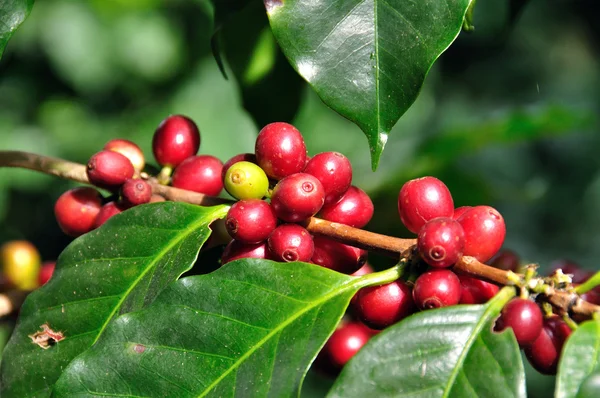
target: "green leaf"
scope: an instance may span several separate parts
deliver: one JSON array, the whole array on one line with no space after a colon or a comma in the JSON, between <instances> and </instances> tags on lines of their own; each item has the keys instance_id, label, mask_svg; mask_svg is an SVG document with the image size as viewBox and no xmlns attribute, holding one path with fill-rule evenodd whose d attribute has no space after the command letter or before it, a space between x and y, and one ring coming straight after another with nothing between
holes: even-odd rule
<instances>
[{"instance_id":1,"label":"green leaf","mask_svg":"<svg viewBox=\"0 0 600 398\"><path fill-rule=\"evenodd\" d=\"M571 397L580 396L578 393L587 380L600 377L600 321L593 320L581 324L571 335L568 339L563 349L562 358L559 364L559 368L555 393L555 397Z\"/></svg>"},{"instance_id":2,"label":"green leaf","mask_svg":"<svg viewBox=\"0 0 600 398\"><path fill-rule=\"evenodd\" d=\"M0 0L0 57L1 57L7 44L7 43L15 31L23 22L28 16L34 4L34 0Z\"/></svg>"},{"instance_id":3,"label":"green leaf","mask_svg":"<svg viewBox=\"0 0 600 398\"><path fill-rule=\"evenodd\" d=\"M497 334L492 331L493 322L506 302L515 295L514 288L504 289L486 305L458 306L421 312L410 317L373 338L346 366L328 397L479 397L525 397L524 371L519 349L513 334L509 332Z\"/></svg>"},{"instance_id":4,"label":"green leaf","mask_svg":"<svg viewBox=\"0 0 600 398\"><path fill-rule=\"evenodd\" d=\"M283 397L297 395L308 367L341 318L351 298L361 286L387 276L398 277L397 270L393 269L361 279L337 273L322 267L304 263L278 263L266 260L244 259L229 263L211 274L184 278L172 285L159 296L151 306L142 311L123 315L114 321L98 344L72 362L54 389L57 396L70 396L82 394L104 394L108 395L202 397L262 396Z\"/></svg>"},{"instance_id":5,"label":"green leaf","mask_svg":"<svg viewBox=\"0 0 600 398\"><path fill-rule=\"evenodd\" d=\"M368 138L371 151L372 168L376 169L390 130L416 99L426 76L433 63L459 35L470 0L350 0L340 1L264 0L274 34L287 57L299 74L310 83L324 102L345 117L358 124Z\"/></svg>"},{"instance_id":6,"label":"green leaf","mask_svg":"<svg viewBox=\"0 0 600 398\"><path fill-rule=\"evenodd\" d=\"M1 396L9 397L48 396L54 384L64 369L75 357L95 343L104 332L113 318L123 313L140 309L150 304L164 288L192 266L202 245L210 235L209 225L214 219L225 217L228 207L224 206L206 208L182 203L165 202L135 207L112 218L100 228L77 239L68 246L58 259L56 271L49 283L29 295L21 310L19 322L4 352L1 373ZM41 330L45 323L52 331L64 333L64 339L46 349L34 343L29 336Z\"/></svg>"}]
</instances>

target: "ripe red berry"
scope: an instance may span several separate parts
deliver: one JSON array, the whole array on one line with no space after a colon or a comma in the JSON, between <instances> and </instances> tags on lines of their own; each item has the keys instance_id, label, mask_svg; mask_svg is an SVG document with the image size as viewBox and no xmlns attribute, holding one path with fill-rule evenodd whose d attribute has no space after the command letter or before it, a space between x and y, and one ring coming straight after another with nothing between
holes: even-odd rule
<instances>
[{"instance_id":1,"label":"ripe red berry","mask_svg":"<svg viewBox=\"0 0 600 398\"><path fill-rule=\"evenodd\" d=\"M285 262L302 261L306 262L310 261L314 251L314 247L313 238L305 228L297 224L284 224L277 227L271 234L268 239L268 246L270 257L275 260Z\"/></svg>"},{"instance_id":2,"label":"ripe red berry","mask_svg":"<svg viewBox=\"0 0 600 398\"><path fill-rule=\"evenodd\" d=\"M240 200L232 205L227 215L225 222L227 231L232 238L236 240L247 244L258 243L267 239L277 225L277 218L269 203L259 199Z\"/></svg>"},{"instance_id":3,"label":"ripe red berry","mask_svg":"<svg viewBox=\"0 0 600 398\"><path fill-rule=\"evenodd\" d=\"M415 307L411 290L405 282L399 280L383 285L364 288L358 292L354 307L357 317L369 327L378 330L385 328L401 320L415 311Z\"/></svg>"},{"instance_id":4,"label":"ripe red berry","mask_svg":"<svg viewBox=\"0 0 600 398\"><path fill-rule=\"evenodd\" d=\"M189 157L178 165L174 172L172 179L172 186L179 188L201 193L212 196L217 196L223 188L223 180L221 176L223 165L221 161L215 157L210 155L202 155Z\"/></svg>"},{"instance_id":5,"label":"ripe red berry","mask_svg":"<svg viewBox=\"0 0 600 398\"><path fill-rule=\"evenodd\" d=\"M452 218L455 220L456 220L463 214L468 210L472 209L472 207L470 206L463 206L461 207L455 208L454 211Z\"/></svg>"},{"instance_id":6,"label":"ripe red berry","mask_svg":"<svg viewBox=\"0 0 600 398\"><path fill-rule=\"evenodd\" d=\"M267 243L263 242L256 244L245 244L234 239L225 247L221 259L223 265L234 260L245 258L251 258L264 259L268 258Z\"/></svg>"},{"instance_id":7,"label":"ripe red berry","mask_svg":"<svg viewBox=\"0 0 600 398\"><path fill-rule=\"evenodd\" d=\"M490 265L496 268L504 270L509 271L517 272L520 264L520 260L518 255L512 251L508 250L502 250L493 257L490 261Z\"/></svg>"},{"instance_id":8,"label":"ripe red berry","mask_svg":"<svg viewBox=\"0 0 600 398\"><path fill-rule=\"evenodd\" d=\"M459 217L457 221L462 225L465 235L465 245L463 255L467 256L471 256L482 262L486 262L498 252L504 241L506 230L504 219L498 211L489 206L476 206L469 210Z\"/></svg>"},{"instance_id":9,"label":"ripe red berry","mask_svg":"<svg viewBox=\"0 0 600 398\"><path fill-rule=\"evenodd\" d=\"M121 193L124 205L128 207L136 206L150 202L152 195L152 188L149 183L141 179L128 179L123 185L121 189Z\"/></svg>"},{"instance_id":10,"label":"ripe red berry","mask_svg":"<svg viewBox=\"0 0 600 398\"><path fill-rule=\"evenodd\" d=\"M398 199L398 209L401 220L407 229L414 233L418 233L421 227L428 221L438 217L453 217L454 211L453 200L449 190L443 182L434 177L425 177L412 180L404 184L400 191Z\"/></svg>"},{"instance_id":11,"label":"ripe red berry","mask_svg":"<svg viewBox=\"0 0 600 398\"><path fill-rule=\"evenodd\" d=\"M327 205L336 203L344 195L351 185L352 177L352 167L350 161L342 154L338 152L324 152L316 155L307 162L304 172L315 176L323 185L325 195L324 204Z\"/></svg>"},{"instance_id":12,"label":"ripe red berry","mask_svg":"<svg viewBox=\"0 0 600 398\"><path fill-rule=\"evenodd\" d=\"M271 204L277 217L287 222L300 222L314 215L321 209L324 199L324 195L323 186L317 178L309 174L303 173L296 173L282 179L274 188L271 197Z\"/></svg>"},{"instance_id":13,"label":"ripe red berry","mask_svg":"<svg viewBox=\"0 0 600 398\"><path fill-rule=\"evenodd\" d=\"M311 260L312 263L325 267L344 274L352 274L362 267L366 263L368 255L368 251L347 245L341 243L322 236L316 236L313 238L315 247L313 256Z\"/></svg>"},{"instance_id":14,"label":"ripe red berry","mask_svg":"<svg viewBox=\"0 0 600 398\"><path fill-rule=\"evenodd\" d=\"M54 261L47 261L42 264L38 277L38 280L39 286L42 286L48 282L52 276L55 268L56 262Z\"/></svg>"},{"instance_id":15,"label":"ripe red berry","mask_svg":"<svg viewBox=\"0 0 600 398\"><path fill-rule=\"evenodd\" d=\"M85 234L93 229L94 222L102 206L102 197L98 191L91 187L81 187L67 191L60 196L55 204L54 211L57 221L62 231L69 236L76 237Z\"/></svg>"},{"instance_id":16,"label":"ripe red berry","mask_svg":"<svg viewBox=\"0 0 600 398\"><path fill-rule=\"evenodd\" d=\"M255 147L255 152L258 165L262 168L269 177L278 180L295 173L302 172L306 164L306 147L302 135L295 127L290 124L281 122L277 122L269 124L262 128L257 137Z\"/></svg>"},{"instance_id":17,"label":"ripe red berry","mask_svg":"<svg viewBox=\"0 0 600 398\"><path fill-rule=\"evenodd\" d=\"M370 264L366 263L362 266L362 267L353 273L352 272L351 276L355 276L357 277L362 276L373 273L374 271Z\"/></svg>"},{"instance_id":18,"label":"ripe red berry","mask_svg":"<svg viewBox=\"0 0 600 398\"><path fill-rule=\"evenodd\" d=\"M90 182L97 186L109 189L114 189L122 185L128 179L133 177L135 170L130 160L119 152L104 150L93 155L87 163L87 175Z\"/></svg>"},{"instance_id":19,"label":"ripe red berry","mask_svg":"<svg viewBox=\"0 0 600 398\"><path fill-rule=\"evenodd\" d=\"M326 363L334 368L333 370L340 370L368 341L372 335L365 326L355 322L348 322L340 326L330 337L324 347L320 355Z\"/></svg>"},{"instance_id":20,"label":"ripe red berry","mask_svg":"<svg viewBox=\"0 0 600 398\"><path fill-rule=\"evenodd\" d=\"M419 276L415 282L413 290L413 298L416 305L421 309L431 309L455 305L459 303L461 292L461 286L458 277L452 272L446 269L438 269L426 272Z\"/></svg>"},{"instance_id":21,"label":"ripe red berry","mask_svg":"<svg viewBox=\"0 0 600 398\"><path fill-rule=\"evenodd\" d=\"M572 332L568 325L557 316L544 319L543 324L542 331L532 344L526 347L524 351L531 365L541 373L551 375L556 374L557 368L563 345Z\"/></svg>"},{"instance_id":22,"label":"ripe red berry","mask_svg":"<svg viewBox=\"0 0 600 398\"><path fill-rule=\"evenodd\" d=\"M114 201L110 201L102 206L94 222L94 229L99 227L105 223L109 219L125 210L123 206Z\"/></svg>"},{"instance_id":23,"label":"ripe red berry","mask_svg":"<svg viewBox=\"0 0 600 398\"><path fill-rule=\"evenodd\" d=\"M421 229L418 236L417 243L419 252L423 260L428 264L434 267L441 268L448 267L456 263L462 254L464 246L464 232L462 226L456 221L451 218L445 217L441 217L428 221Z\"/></svg>"},{"instance_id":24,"label":"ripe red berry","mask_svg":"<svg viewBox=\"0 0 600 398\"><path fill-rule=\"evenodd\" d=\"M488 301L499 291L499 287L491 283L472 277L465 275L458 275L461 285L461 293L460 304L482 304Z\"/></svg>"},{"instance_id":25,"label":"ripe red berry","mask_svg":"<svg viewBox=\"0 0 600 398\"><path fill-rule=\"evenodd\" d=\"M181 115L173 115L163 120L158 127L153 136L152 147L155 159L162 166L176 167L187 158L196 155L200 146L200 133L195 123L190 119Z\"/></svg>"},{"instance_id":26,"label":"ripe red berry","mask_svg":"<svg viewBox=\"0 0 600 398\"><path fill-rule=\"evenodd\" d=\"M239 162L244 161L252 163L257 164L255 154L249 153L244 153L236 155L228 160L223 166L221 174L221 179L224 180L228 169L234 164Z\"/></svg>"},{"instance_id":27,"label":"ripe red berry","mask_svg":"<svg viewBox=\"0 0 600 398\"><path fill-rule=\"evenodd\" d=\"M143 153L139 146L132 142L128 140L124 139L113 139L106 144L103 149L118 152L125 156L129 159L133 166L136 171L139 172L143 170L145 166L145 158Z\"/></svg>"},{"instance_id":28,"label":"ripe red berry","mask_svg":"<svg viewBox=\"0 0 600 398\"><path fill-rule=\"evenodd\" d=\"M515 298L505 305L496 323L495 330L500 331L510 327L512 328L519 346L524 347L534 342L539 335L542 329L543 320L543 316L539 307L535 302L525 299Z\"/></svg>"},{"instance_id":29,"label":"ripe red berry","mask_svg":"<svg viewBox=\"0 0 600 398\"><path fill-rule=\"evenodd\" d=\"M351 185L346 192L338 202L328 205L324 205L319 213L322 218L326 220L343 224L358 228L364 227L372 218L374 211L374 206L369 196L361 189Z\"/></svg>"}]
</instances>

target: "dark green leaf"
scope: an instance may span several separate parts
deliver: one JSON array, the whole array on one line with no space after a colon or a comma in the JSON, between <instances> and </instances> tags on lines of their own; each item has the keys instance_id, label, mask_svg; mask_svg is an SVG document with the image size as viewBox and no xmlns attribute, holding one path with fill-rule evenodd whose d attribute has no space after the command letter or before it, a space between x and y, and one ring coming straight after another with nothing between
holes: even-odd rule
<instances>
[{"instance_id":1,"label":"dark green leaf","mask_svg":"<svg viewBox=\"0 0 600 398\"><path fill-rule=\"evenodd\" d=\"M372 168L376 168L390 130L416 99L427 73L436 59L454 41L461 29L470 0L423 0L417 1L395 0L348 0L340 1L264 0L273 31L281 47L294 67L313 87L324 102L342 115L359 125L367 136L371 150Z\"/></svg>"},{"instance_id":2,"label":"dark green leaf","mask_svg":"<svg viewBox=\"0 0 600 398\"><path fill-rule=\"evenodd\" d=\"M350 299L364 281L307 263L277 263L265 260L246 259L233 262L210 274L181 279L163 292L150 307L139 312L126 314L113 321L99 343L72 362L56 385L56 396L70 396L84 394L104 395L202 397L262 396L283 397L297 395L308 367L342 316Z\"/></svg>"},{"instance_id":3,"label":"dark green leaf","mask_svg":"<svg viewBox=\"0 0 600 398\"><path fill-rule=\"evenodd\" d=\"M572 397L576 396L584 384L593 379L600 377L600 321L589 321L580 325L578 329L569 337L563 349L561 362L560 361L555 394L556 397ZM586 386L587 390L591 386Z\"/></svg>"},{"instance_id":4,"label":"dark green leaf","mask_svg":"<svg viewBox=\"0 0 600 398\"><path fill-rule=\"evenodd\" d=\"M28 16L34 4L34 0L0 0L0 58L3 53L8 41L16 30Z\"/></svg>"},{"instance_id":5,"label":"dark green leaf","mask_svg":"<svg viewBox=\"0 0 600 398\"><path fill-rule=\"evenodd\" d=\"M31 294L22 307L19 322L4 352L1 377L2 397L47 396L64 369L75 357L90 347L105 331L111 319L123 313L140 309L150 304L163 289L191 267L198 254L199 249L210 234L209 224L214 220L225 216L228 206L206 208L182 203L165 202L136 207L110 219L104 226L77 239L68 246L58 259L56 271L49 283ZM34 343L29 336L41 330L46 323L52 331L64 333L64 339L46 349Z\"/></svg>"},{"instance_id":6,"label":"dark green leaf","mask_svg":"<svg viewBox=\"0 0 600 398\"><path fill-rule=\"evenodd\" d=\"M449 307L415 314L373 338L346 366L328 397L462 397L525 397L524 371L519 349L511 331L497 334L492 331L493 321L503 306L514 294L514 288L505 288L486 305Z\"/></svg>"}]
</instances>

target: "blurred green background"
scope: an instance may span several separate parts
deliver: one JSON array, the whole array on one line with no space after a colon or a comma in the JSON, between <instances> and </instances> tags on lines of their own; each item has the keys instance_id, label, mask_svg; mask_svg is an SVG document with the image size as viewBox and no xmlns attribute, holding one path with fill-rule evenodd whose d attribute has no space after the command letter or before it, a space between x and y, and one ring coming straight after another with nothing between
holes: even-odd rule
<instances>
[{"instance_id":1,"label":"blurred green background","mask_svg":"<svg viewBox=\"0 0 600 398\"><path fill-rule=\"evenodd\" d=\"M84 162L111 138L127 138L139 144L151 162L151 137L158 123L170 113L183 113L197 121L202 133L201 153L213 154L224 161L238 153L252 151L256 134L262 125L274 121L291 121L303 132L310 154L333 149L345 153L354 164L354 183L368 191L376 205L376 214L368 229L397 236L409 236L397 217L396 196L403 182L416 176L435 175L444 180L453 193L456 205L491 204L504 214L508 230L505 246L518 252L526 261L534 261L547 268L554 259L569 258L589 269L599 269L600 243L600 47L599 3L592 1L525 0L479 1L475 14L475 33L462 34L431 70L419 99L393 130L377 172L371 172L367 142L360 129L327 108L289 66L271 35L262 2L256 1L226 23L219 40L230 80L224 80L210 52L213 8L208 0L48 0L36 2L30 17L13 37L0 64L0 149L18 149ZM0 169L0 243L12 239L28 239L38 246L45 260L55 259L70 240L62 234L53 218L53 201L73 184L24 170ZM549 396L554 380L528 371L528 386L531 398ZM305 396L322 396L328 383L313 374L306 383Z\"/></svg>"}]
</instances>

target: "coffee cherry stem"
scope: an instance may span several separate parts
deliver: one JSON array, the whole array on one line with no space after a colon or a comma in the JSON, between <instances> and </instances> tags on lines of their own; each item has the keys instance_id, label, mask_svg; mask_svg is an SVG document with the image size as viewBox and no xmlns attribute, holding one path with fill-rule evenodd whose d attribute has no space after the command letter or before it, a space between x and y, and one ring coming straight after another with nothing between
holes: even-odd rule
<instances>
[{"instance_id":1,"label":"coffee cherry stem","mask_svg":"<svg viewBox=\"0 0 600 398\"><path fill-rule=\"evenodd\" d=\"M598 271L591 277L588 280L574 288L574 291L578 294L583 294L593 289L598 286L600 286L600 271Z\"/></svg>"},{"instance_id":2,"label":"coffee cherry stem","mask_svg":"<svg viewBox=\"0 0 600 398\"><path fill-rule=\"evenodd\" d=\"M543 295L545 300L563 313L574 315L587 319L600 313L600 306L587 302L580 298L579 294L600 285L600 275L596 274L590 280L574 290L557 290L539 278L533 278L526 284L524 275L491 267L470 256L462 256L451 269L481 279L498 284L520 287L524 286ZM418 254L413 250L417 239L404 239L383 235L312 217L303 226L314 235L322 235L337 241L388 256L408 260ZM86 184L90 184L86 174L86 167L80 164L56 158L20 151L0 151L0 167L23 168ZM155 178L149 178L148 183L152 186L153 193L163 196L167 200L184 202L204 206L223 204L233 204L231 200L211 196L163 185ZM365 286L388 283L398 279L410 261L403 261L388 270L361 277L360 284ZM560 275L556 275L556 281L562 283L559 279Z\"/></svg>"},{"instance_id":3,"label":"coffee cherry stem","mask_svg":"<svg viewBox=\"0 0 600 398\"><path fill-rule=\"evenodd\" d=\"M156 180L162 185L168 185L170 180L171 175L173 171L173 168L169 166L164 166L156 177Z\"/></svg>"}]
</instances>

